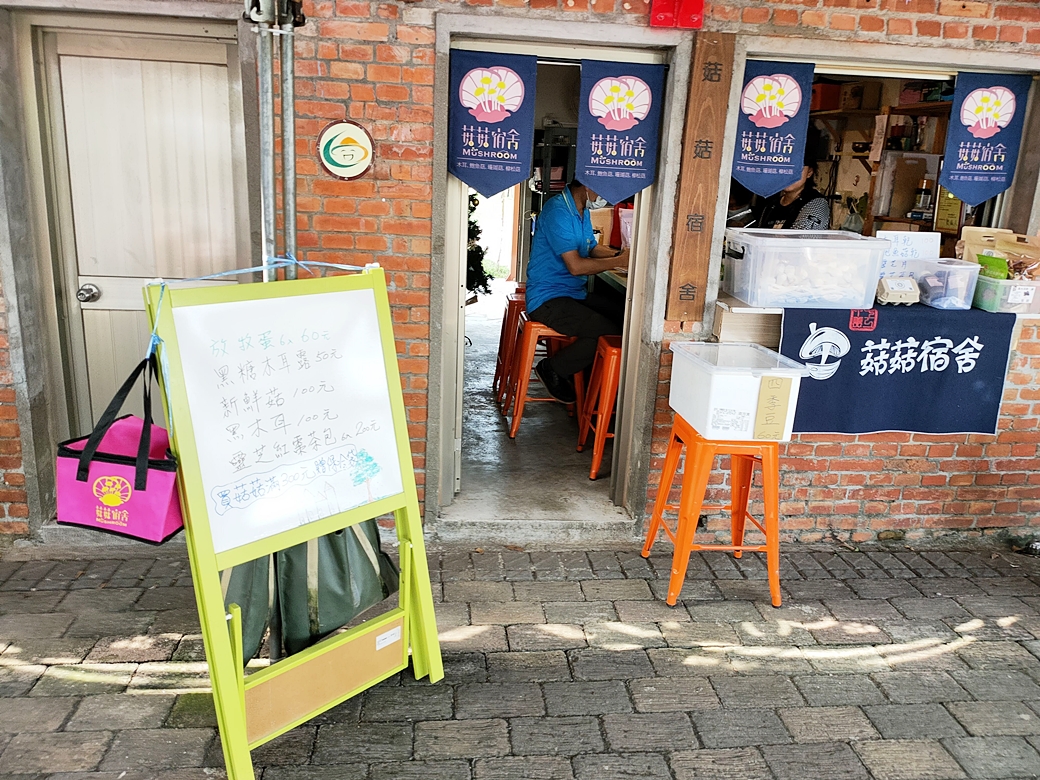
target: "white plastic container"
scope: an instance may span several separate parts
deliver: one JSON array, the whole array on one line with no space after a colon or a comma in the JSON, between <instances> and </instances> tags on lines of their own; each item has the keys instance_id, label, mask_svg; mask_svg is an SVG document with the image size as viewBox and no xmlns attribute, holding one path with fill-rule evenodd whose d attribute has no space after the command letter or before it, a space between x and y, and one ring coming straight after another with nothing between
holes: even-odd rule
<instances>
[{"instance_id":1,"label":"white plastic container","mask_svg":"<svg viewBox=\"0 0 1040 780\"><path fill-rule=\"evenodd\" d=\"M750 440L757 439L787 441L791 436L801 378L809 374L805 366L757 344L735 343L673 342L670 348L674 355L670 385L669 406L705 438L717 440ZM774 379L789 380L789 384L783 381L770 383Z\"/></svg>"},{"instance_id":2,"label":"white plastic container","mask_svg":"<svg viewBox=\"0 0 1040 780\"><path fill-rule=\"evenodd\" d=\"M1040 281L1012 280L999 280L979 275L972 305L985 311L1030 314L1040 313Z\"/></svg>"},{"instance_id":3,"label":"white plastic container","mask_svg":"<svg viewBox=\"0 0 1040 780\"><path fill-rule=\"evenodd\" d=\"M880 276L882 259L890 242L845 231L812 231L727 229L724 265L723 290L754 307L823 308L842 309L871 308Z\"/></svg>"},{"instance_id":4,"label":"white plastic container","mask_svg":"<svg viewBox=\"0 0 1040 780\"><path fill-rule=\"evenodd\" d=\"M977 263L947 258L922 259L910 260L912 273L920 290L920 301L930 307L943 309L971 309L972 303L981 266Z\"/></svg>"}]
</instances>

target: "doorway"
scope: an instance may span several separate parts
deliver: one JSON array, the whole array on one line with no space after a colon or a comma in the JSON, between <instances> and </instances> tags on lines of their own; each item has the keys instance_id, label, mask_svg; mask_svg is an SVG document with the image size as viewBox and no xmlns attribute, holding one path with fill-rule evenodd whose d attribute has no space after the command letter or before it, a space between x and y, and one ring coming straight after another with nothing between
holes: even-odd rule
<instances>
[{"instance_id":1,"label":"doorway","mask_svg":"<svg viewBox=\"0 0 1040 780\"><path fill-rule=\"evenodd\" d=\"M621 506L618 474L626 471L626 453L609 445L597 480L590 481L591 439L582 453L576 451L578 423L560 403L527 404L516 440L508 439L508 419L497 407L491 389L506 296L516 285L504 281L493 283L493 292L467 307L464 302L464 279L458 279L459 298L447 303L456 325L454 387L441 388L452 395L454 439L451 494L441 490L437 533L443 538L472 536L478 526L482 538L493 538L501 528L503 538L552 536L558 538L575 528L575 539L589 539L588 531L597 526L602 537L629 538L634 522ZM483 43L468 40L451 46L537 55L539 59L535 123L536 141L532 177L519 185L519 231L513 244L517 247L516 280L523 282L533 225L542 206L573 178L581 59L660 63L668 61L665 52L598 48L582 51L580 47L540 45L530 50L522 44ZM466 186L449 175L446 190L446 263L463 262L463 237L469 233L464 205L470 194ZM635 226L624 242L633 249L630 277L637 278L646 270L649 221L644 213L651 200L650 188L636 197L626 218ZM626 319L641 322L641 285L608 287L604 278L591 281L616 296ZM633 409L632 397L621 384L615 429L621 431L625 415ZM600 243L608 243L611 235L601 235ZM542 390L532 381L532 395Z\"/></svg>"},{"instance_id":2,"label":"doorway","mask_svg":"<svg viewBox=\"0 0 1040 780\"><path fill-rule=\"evenodd\" d=\"M145 353L149 332L141 289L147 281L158 277L173 282L248 266L251 254L241 84L235 26L226 26L224 39L214 38L212 24L207 37L185 34L122 32L114 22L109 29L72 29L42 25L32 28L45 177L48 224L55 288L54 309L69 435L88 434L118 387ZM138 413L139 400L131 398L124 411Z\"/></svg>"}]
</instances>

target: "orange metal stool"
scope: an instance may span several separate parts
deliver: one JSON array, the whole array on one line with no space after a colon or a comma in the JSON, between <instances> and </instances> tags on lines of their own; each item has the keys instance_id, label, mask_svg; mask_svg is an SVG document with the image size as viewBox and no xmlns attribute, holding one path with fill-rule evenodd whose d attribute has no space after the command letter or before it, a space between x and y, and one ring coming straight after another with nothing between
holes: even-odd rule
<instances>
[{"instance_id":1,"label":"orange metal stool","mask_svg":"<svg viewBox=\"0 0 1040 780\"><path fill-rule=\"evenodd\" d=\"M504 314L492 391L500 407L507 394L513 355L516 347L520 314L525 310L525 293L521 292L508 295L506 310Z\"/></svg>"},{"instance_id":2,"label":"orange metal stool","mask_svg":"<svg viewBox=\"0 0 1040 780\"><path fill-rule=\"evenodd\" d=\"M590 428L595 432L593 447L593 455L589 478L594 481L597 477L602 463L606 440L615 436L609 431L619 384L621 351L622 341L621 336L610 335L598 337L597 351L592 368L588 389L581 410L577 451L583 451Z\"/></svg>"},{"instance_id":3,"label":"orange metal stool","mask_svg":"<svg viewBox=\"0 0 1040 780\"><path fill-rule=\"evenodd\" d=\"M744 551L765 552L771 601L775 608L781 605L779 570L779 444L774 441L712 441L704 439L680 415L676 414L666 455L660 484L642 555L647 558L660 529L674 542L673 561L666 602L675 605L683 584L691 552L704 550L732 551L738 559ZM701 545L693 542L698 519L702 511L729 511L731 516L732 545ZM707 506L702 503L716 455L730 455L731 503L725 506ZM747 513L747 504L756 462L760 464L763 476L764 524ZM669 505L667 501L684 445L687 449L679 506ZM743 543L746 519L765 534L765 545L747 545ZM675 533L663 522L663 511L678 509L678 522Z\"/></svg>"},{"instance_id":4,"label":"orange metal stool","mask_svg":"<svg viewBox=\"0 0 1040 780\"><path fill-rule=\"evenodd\" d=\"M519 319L519 333L513 357L513 364L508 384L506 399L503 409L507 413L512 406L513 412L509 430L509 438L515 438L519 428L526 402L559 402L551 397L534 397L527 395L537 347L540 341L554 342L558 345L567 345L574 342L576 338L566 336L543 324L528 318L527 312L521 312ZM580 371L574 378L577 408L581 409L583 397L583 378Z\"/></svg>"}]
</instances>

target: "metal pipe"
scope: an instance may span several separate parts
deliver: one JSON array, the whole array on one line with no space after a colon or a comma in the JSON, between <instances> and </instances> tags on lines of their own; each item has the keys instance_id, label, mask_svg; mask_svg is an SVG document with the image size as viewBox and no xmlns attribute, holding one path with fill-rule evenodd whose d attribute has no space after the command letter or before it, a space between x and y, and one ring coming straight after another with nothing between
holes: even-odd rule
<instances>
[{"instance_id":1,"label":"metal pipe","mask_svg":"<svg viewBox=\"0 0 1040 780\"><path fill-rule=\"evenodd\" d=\"M262 243L262 257L264 281L276 281L275 271L271 266L276 253L275 240L276 225L275 220L276 204L274 153L274 118L273 73L273 39L272 26L266 22L259 22L258 27L259 40L258 56L261 175Z\"/></svg>"},{"instance_id":2,"label":"metal pipe","mask_svg":"<svg viewBox=\"0 0 1040 780\"><path fill-rule=\"evenodd\" d=\"M288 17L281 26L281 109L284 245L285 257L296 258L297 246L296 199L294 63L294 21ZM295 279L297 275L295 266L288 266L285 270L285 279Z\"/></svg>"}]
</instances>

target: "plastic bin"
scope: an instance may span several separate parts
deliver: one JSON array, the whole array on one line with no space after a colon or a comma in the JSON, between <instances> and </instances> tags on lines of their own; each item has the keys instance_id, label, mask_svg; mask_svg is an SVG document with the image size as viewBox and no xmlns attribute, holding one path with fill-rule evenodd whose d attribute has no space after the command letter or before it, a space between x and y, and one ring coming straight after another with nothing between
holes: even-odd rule
<instances>
[{"instance_id":1,"label":"plastic bin","mask_svg":"<svg viewBox=\"0 0 1040 780\"><path fill-rule=\"evenodd\" d=\"M978 308L993 312L1025 313L1030 314L1040 313L1040 282L1020 280L999 280L979 275L974 295L973 305Z\"/></svg>"},{"instance_id":2,"label":"plastic bin","mask_svg":"<svg viewBox=\"0 0 1040 780\"><path fill-rule=\"evenodd\" d=\"M758 344L735 343L673 342L670 348L674 355L670 386L669 405L705 438L717 440L790 440L801 378L808 375L808 368Z\"/></svg>"},{"instance_id":3,"label":"plastic bin","mask_svg":"<svg viewBox=\"0 0 1040 780\"><path fill-rule=\"evenodd\" d=\"M727 229L723 287L726 292L754 307L853 309L873 307L883 257L889 245L889 240L862 236L844 231L810 231Z\"/></svg>"},{"instance_id":4,"label":"plastic bin","mask_svg":"<svg viewBox=\"0 0 1040 780\"><path fill-rule=\"evenodd\" d=\"M971 262L947 258L911 259L912 272L920 290L920 301L929 306L941 309L971 309L981 265Z\"/></svg>"}]
</instances>

